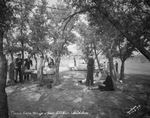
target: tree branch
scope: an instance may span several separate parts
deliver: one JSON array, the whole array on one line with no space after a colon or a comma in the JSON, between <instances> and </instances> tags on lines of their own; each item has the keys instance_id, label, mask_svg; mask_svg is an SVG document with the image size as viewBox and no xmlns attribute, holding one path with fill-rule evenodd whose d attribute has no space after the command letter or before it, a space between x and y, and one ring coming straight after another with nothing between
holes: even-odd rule
<instances>
[{"instance_id":1,"label":"tree branch","mask_svg":"<svg viewBox=\"0 0 150 118\"><path fill-rule=\"evenodd\" d=\"M97 8L94 6L91 7L87 8L74 13L70 15L64 19L64 23L67 19L68 21L67 22L65 25L65 27L66 27L69 22L75 15L81 14L86 12L90 10L91 9ZM66 28L64 28L64 29L65 29ZM69 20L68 20L68 19L69 19Z\"/></svg>"},{"instance_id":2,"label":"tree branch","mask_svg":"<svg viewBox=\"0 0 150 118\"><path fill-rule=\"evenodd\" d=\"M115 20L111 15L105 8L100 5L99 6L96 2L96 0L94 0L96 5L98 6L97 9L100 13L102 13L113 26L119 31L120 31L120 32L123 36L127 38L127 40L135 46L150 62L150 52L148 51L142 46L137 42L137 39L136 41L132 39L134 39L135 38L131 36L128 32L124 31L124 29L122 29L122 26L120 22L117 21L119 20ZM139 36L138 38L140 38Z\"/></svg>"}]
</instances>

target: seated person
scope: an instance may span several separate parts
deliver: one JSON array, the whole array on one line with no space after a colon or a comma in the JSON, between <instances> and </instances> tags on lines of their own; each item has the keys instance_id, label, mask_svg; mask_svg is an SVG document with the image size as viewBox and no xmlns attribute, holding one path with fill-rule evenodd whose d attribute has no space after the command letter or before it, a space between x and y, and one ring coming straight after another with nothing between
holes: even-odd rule
<instances>
[{"instance_id":1,"label":"seated person","mask_svg":"<svg viewBox=\"0 0 150 118\"><path fill-rule=\"evenodd\" d=\"M104 91L114 91L115 90L113 84L112 77L111 79L110 74L109 76L107 72L105 72L107 75L106 80L102 83L104 84L101 84L95 87L89 88L90 89L98 89Z\"/></svg>"}]
</instances>

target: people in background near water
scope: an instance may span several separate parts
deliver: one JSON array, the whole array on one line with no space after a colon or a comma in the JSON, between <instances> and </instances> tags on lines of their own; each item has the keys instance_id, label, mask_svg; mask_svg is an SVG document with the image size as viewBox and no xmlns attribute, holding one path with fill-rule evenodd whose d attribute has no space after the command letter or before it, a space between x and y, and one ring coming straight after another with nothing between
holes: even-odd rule
<instances>
[{"instance_id":1,"label":"people in background near water","mask_svg":"<svg viewBox=\"0 0 150 118\"><path fill-rule=\"evenodd\" d=\"M106 77L105 82L104 80L103 84L97 85L99 86L88 88L91 89L98 89L102 91L114 91L115 90L114 87L112 78L110 76L107 71L105 71Z\"/></svg>"},{"instance_id":2,"label":"people in background near water","mask_svg":"<svg viewBox=\"0 0 150 118\"><path fill-rule=\"evenodd\" d=\"M25 64L24 62L25 69L29 70L30 68L33 64L32 63L31 56L29 55L27 56L29 57L24 60ZM24 78L25 80L29 80L29 75L25 75Z\"/></svg>"},{"instance_id":3,"label":"people in background near water","mask_svg":"<svg viewBox=\"0 0 150 118\"><path fill-rule=\"evenodd\" d=\"M118 72L118 63L119 62L115 61L115 68L117 74Z\"/></svg>"},{"instance_id":4,"label":"people in background near water","mask_svg":"<svg viewBox=\"0 0 150 118\"><path fill-rule=\"evenodd\" d=\"M74 67L76 67L76 58L74 56L73 60L74 58Z\"/></svg>"},{"instance_id":5,"label":"people in background near water","mask_svg":"<svg viewBox=\"0 0 150 118\"><path fill-rule=\"evenodd\" d=\"M23 63L21 58L21 54L16 55L18 56L15 61L15 65L16 73L16 77L14 81L16 83L17 83L18 77L19 74L19 82L22 83L23 82L22 75L22 65Z\"/></svg>"},{"instance_id":6,"label":"people in background near water","mask_svg":"<svg viewBox=\"0 0 150 118\"><path fill-rule=\"evenodd\" d=\"M93 85L93 78L94 66L94 62L93 55L90 55L88 59L87 68L87 72L86 85L88 86Z\"/></svg>"}]
</instances>

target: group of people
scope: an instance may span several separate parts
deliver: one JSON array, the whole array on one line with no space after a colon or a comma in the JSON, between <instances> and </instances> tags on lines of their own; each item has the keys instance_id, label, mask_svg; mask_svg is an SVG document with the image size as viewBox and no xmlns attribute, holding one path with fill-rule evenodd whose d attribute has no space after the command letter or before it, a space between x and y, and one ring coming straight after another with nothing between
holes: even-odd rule
<instances>
[{"instance_id":1,"label":"group of people","mask_svg":"<svg viewBox=\"0 0 150 118\"><path fill-rule=\"evenodd\" d=\"M28 58L24 59L24 61L22 60L21 55L22 54L18 54L16 59L15 60L15 64L16 76L14 80L15 84L16 83L18 82L18 75L19 77L19 81L21 83L25 80L29 80L29 75L27 74L23 76L23 71L25 70L29 70L30 68L33 64L32 63L31 57L29 54Z\"/></svg>"},{"instance_id":2,"label":"group of people","mask_svg":"<svg viewBox=\"0 0 150 118\"><path fill-rule=\"evenodd\" d=\"M15 71L16 75L15 73L14 83L18 83L18 82L22 83L27 80L29 80L30 76L30 71L29 71L33 65L33 63L31 59L31 55L27 55L29 56L23 60L22 61L22 57L21 54L18 54L16 59L15 60L15 65L14 63ZM42 66L44 67L53 68L54 66L54 60L50 57L45 56L47 57L43 58L44 59L43 62ZM11 68L11 63L10 66Z\"/></svg>"},{"instance_id":3,"label":"group of people","mask_svg":"<svg viewBox=\"0 0 150 118\"><path fill-rule=\"evenodd\" d=\"M95 86L94 83L94 60L92 55L90 55L88 59L87 68L87 75L85 83L88 87L89 85L89 89L98 89L102 91L113 91L115 90L114 87L113 81L110 75L109 76L109 72L104 68L100 70L100 73L105 76L105 78L104 82ZM118 71L118 63L116 60L115 69L117 73Z\"/></svg>"}]
</instances>

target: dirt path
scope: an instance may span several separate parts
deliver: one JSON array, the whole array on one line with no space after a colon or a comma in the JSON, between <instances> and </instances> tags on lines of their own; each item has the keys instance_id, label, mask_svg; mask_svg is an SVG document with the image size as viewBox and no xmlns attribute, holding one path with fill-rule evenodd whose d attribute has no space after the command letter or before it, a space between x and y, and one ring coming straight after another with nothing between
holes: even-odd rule
<instances>
[{"instance_id":1,"label":"dirt path","mask_svg":"<svg viewBox=\"0 0 150 118\"><path fill-rule=\"evenodd\" d=\"M80 85L77 80L81 80L85 78L85 72L79 71L81 72L75 71L68 71L61 74L61 78L62 84L51 89L47 89L46 87L39 87L37 83L38 82L30 82L10 87L7 87L6 92L7 90L8 98L8 102L10 113L13 118L121 118L122 116L121 109L126 110L131 108L136 104L134 99L121 90L122 89L112 92L108 92L96 90L88 90L86 86L84 85ZM123 85L119 84L118 86L122 87Z\"/></svg>"}]
</instances>

